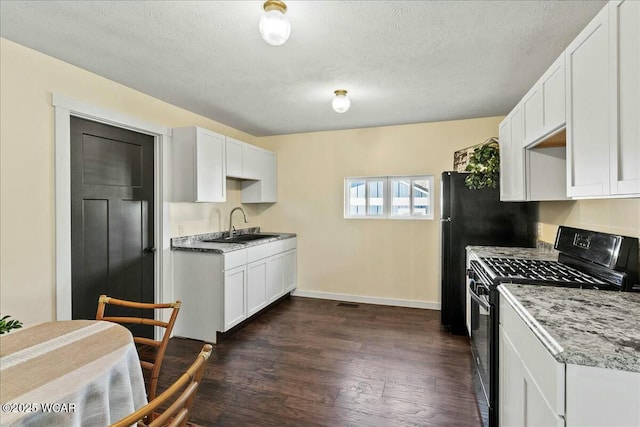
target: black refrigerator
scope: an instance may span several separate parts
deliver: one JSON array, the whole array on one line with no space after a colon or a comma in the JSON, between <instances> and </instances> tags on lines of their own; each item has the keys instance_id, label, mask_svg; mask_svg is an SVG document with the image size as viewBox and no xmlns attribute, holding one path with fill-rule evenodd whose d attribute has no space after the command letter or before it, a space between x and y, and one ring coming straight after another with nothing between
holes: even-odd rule
<instances>
[{"instance_id":1,"label":"black refrigerator","mask_svg":"<svg viewBox=\"0 0 640 427\"><path fill-rule=\"evenodd\" d=\"M536 225L538 214L538 202L500 202L499 188L493 189L487 188L472 190L465 186L466 173L442 172L441 186L441 324L454 335L468 335L465 319L466 309L466 246L471 245L519 247L536 247Z\"/></svg>"}]
</instances>

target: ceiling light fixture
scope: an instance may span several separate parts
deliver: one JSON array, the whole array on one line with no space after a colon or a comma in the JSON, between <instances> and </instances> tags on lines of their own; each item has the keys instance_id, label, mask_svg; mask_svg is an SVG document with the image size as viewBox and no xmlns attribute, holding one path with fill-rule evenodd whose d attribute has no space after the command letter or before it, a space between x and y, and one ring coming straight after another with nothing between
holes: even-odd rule
<instances>
[{"instance_id":1,"label":"ceiling light fixture","mask_svg":"<svg viewBox=\"0 0 640 427\"><path fill-rule=\"evenodd\" d=\"M283 1L277 0L268 0L263 3L264 14L260 20L259 28L262 38L268 43L272 45L277 46L284 44L290 36L291 25L285 14L287 9L286 5Z\"/></svg>"},{"instance_id":2,"label":"ceiling light fixture","mask_svg":"<svg viewBox=\"0 0 640 427\"><path fill-rule=\"evenodd\" d=\"M343 113L347 111L350 107L350 100L347 96L347 90L341 90L334 90L335 96L332 102L332 106L334 110L338 113Z\"/></svg>"}]
</instances>

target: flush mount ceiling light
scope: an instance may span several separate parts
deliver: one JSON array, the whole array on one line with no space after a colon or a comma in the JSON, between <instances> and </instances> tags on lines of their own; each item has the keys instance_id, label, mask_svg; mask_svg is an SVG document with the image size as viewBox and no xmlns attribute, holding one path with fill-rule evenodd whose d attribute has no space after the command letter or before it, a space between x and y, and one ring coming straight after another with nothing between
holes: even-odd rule
<instances>
[{"instance_id":1,"label":"flush mount ceiling light","mask_svg":"<svg viewBox=\"0 0 640 427\"><path fill-rule=\"evenodd\" d=\"M272 45L277 46L284 44L290 36L290 23L285 14L287 9L286 5L283 1L277 0L266 0L263 6L265 12L260 21L259 28L262 38L268 43Z\"/></svg>"},{"instance_id":2,"label":"flush mount ceiling light","mask_svg":"<svg viewBox=\"0 0 640 427\"><path fill-rule=\"evenodd\" d=\"M335 111L339 113L343 113L347 111L350 107L350 100L347 96L347 90L341 90L334 90L335 96L332 102L332 106Z\"/></svg>"}]
</instances>

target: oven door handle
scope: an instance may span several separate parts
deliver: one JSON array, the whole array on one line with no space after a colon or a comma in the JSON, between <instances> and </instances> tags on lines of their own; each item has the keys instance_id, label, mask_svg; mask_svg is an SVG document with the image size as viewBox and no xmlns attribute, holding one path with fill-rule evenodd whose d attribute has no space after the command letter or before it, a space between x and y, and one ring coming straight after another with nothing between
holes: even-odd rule
<instances>
[{"instance_id":1,"label":"oven door handle","mask_svg":"<svg viewBox=\"0 0 640 427\"><path fill-rule=\"evenodd\" d=\"M484 300L478 296L470 286L470 297L481 306L484 310L489 311L490 309L490 305Z\"/></svg>"}]
</instances>

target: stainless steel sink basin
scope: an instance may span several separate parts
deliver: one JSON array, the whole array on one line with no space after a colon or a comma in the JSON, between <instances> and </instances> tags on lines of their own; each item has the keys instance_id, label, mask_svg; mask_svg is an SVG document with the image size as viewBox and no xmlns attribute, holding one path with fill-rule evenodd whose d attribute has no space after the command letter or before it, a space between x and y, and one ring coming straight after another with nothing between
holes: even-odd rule
<instances>
[{"instance_id":1,"label":"stainless steel sink basin","mask_svg":"<svg viewBox=\"0 0 640 427\"><path fill-rule=\"evenodd\" d=\"M278 237L278 235L266 234L238 234L231 238L228 237L208 240L203 240L203 242L224 243L248 243L257 240L266 239L271 238Z\"/></svg>"}]
</instances>

